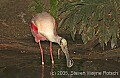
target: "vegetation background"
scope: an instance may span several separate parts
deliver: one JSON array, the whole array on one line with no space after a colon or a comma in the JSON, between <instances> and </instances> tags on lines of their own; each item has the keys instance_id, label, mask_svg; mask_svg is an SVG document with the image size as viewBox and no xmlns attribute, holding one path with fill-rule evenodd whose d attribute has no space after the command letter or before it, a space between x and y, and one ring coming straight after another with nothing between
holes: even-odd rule
<instances>
[{"instance_id":1,"label":"vegetation background","mask_svg":"<svg viewBox=\"0 0 120 78\"><path fill-rule=\"evenodd\" d=\"M34 41L32 34L31 36L30 26L30 22L33 16L37 13L44 11L50 12L54 17L55 18L58 25L58 33L60 34L68 40L71 53L72 52L81 52L86 53L80 49L87 50L91 50L95 48L98 48L98 53L100 53L101 49L105 50L106 51L107 50L109 52L105 52L105 57L108 56L112 57L115 56L120 56L119 54L120 48L119 49L120 39L120 0L24 0L26 1L18 0L14 0L8 1L10 0L6 0L4 1L0 1L0 28L1 26L0 33L0 42L1 42L0 46L0 50L14 50L12 49L21 50L28 50L28 52L39 52L37 47L32 47L37 45ZM48 44L44 44L45 46ZM93 56L95 55L97 54L93 54ZM113 49L115 50L110 50ZM81 55L80 58L82 57Z\"/></svg>"},{"instance_id":2,"label":"vegetation background","mask_svg":"<svg viewBox=\"0 0 120 78\"><path fill-rule=\"evenodd\" d=\"M83 43L86 45L85 48L91 48L100 43L100 44L104 51L104 47L108 45L108 43L109 41L112 49L118 47L118 41L120 38L120 4L120 0L50 0L50 11L51 15L52 15L57 19L55 20L59 20L58 24L59 30L60 28L63 29L67 33L71 34L71 37L74 41L75 39L75 35L78 34L80 35L77 35L82 37L82 39ZM35 12L40 12L44 10L46 10L46 6L42 5L41 5L42 0L34 0L35 2L35 3L32 7L32 11ZM61 32L60 30L59 32Z\"/></svg>"}]
</instances>

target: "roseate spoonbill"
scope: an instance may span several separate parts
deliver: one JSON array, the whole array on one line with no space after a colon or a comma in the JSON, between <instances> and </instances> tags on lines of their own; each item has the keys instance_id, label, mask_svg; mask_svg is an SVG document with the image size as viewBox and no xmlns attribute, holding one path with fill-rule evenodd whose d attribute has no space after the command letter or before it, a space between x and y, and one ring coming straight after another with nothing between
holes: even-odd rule
<instances>
[{"instance_id":1,"label":"roseate spoonbill","mask_svg":"<svg viewBox=\"0 0 120 78\"><path fill-rule=\"evenodd\" d=\"M57 35L56 29L57 27L55 23L55 20L49 13L45 12L41 12L43 13L39 13L35 15L31 21L31 31L34 37L36 42L39 43L41 55L42 57L42 63L44 66L44 59L43 50L40 42L43 41L47 40L50 41L50 52L52 63L53 65L54 63L54 61L52 53L52 42L58 43L60 46L66 57L67 62L67 66L70 67L73 65L73 61L70 57L67 46L67 41L63 38Z\"/></svg>"}]
</instances>

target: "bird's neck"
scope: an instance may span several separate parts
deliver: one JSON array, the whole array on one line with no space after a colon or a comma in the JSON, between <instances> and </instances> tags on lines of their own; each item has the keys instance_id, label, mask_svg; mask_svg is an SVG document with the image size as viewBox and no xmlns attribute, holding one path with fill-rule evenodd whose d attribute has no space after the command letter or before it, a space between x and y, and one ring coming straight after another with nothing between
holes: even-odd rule
<instances>
[{"instance_id":1,"label":"bird's neck","mask_svg":"<svg viewBox=\"0 0 120 78\"><path fill-rule=\"evenodd\" d=\"M56 43L60 44L60 39L61 41L62 37L58 36L57 35L55 39Z\"/></svg>"}]
</instances>

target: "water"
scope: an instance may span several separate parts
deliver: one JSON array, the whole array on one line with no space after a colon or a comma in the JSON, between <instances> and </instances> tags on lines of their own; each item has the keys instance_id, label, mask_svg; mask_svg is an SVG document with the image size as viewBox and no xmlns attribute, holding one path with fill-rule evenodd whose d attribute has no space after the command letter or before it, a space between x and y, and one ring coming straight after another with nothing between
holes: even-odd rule
<instances>
[{"instance_id":1,"label":"water","mask_svg":"<svg viewBox=\"0 0 120 78\"><path fill-rule=\"evenodd\" d=\"M41 58L39 54L37 53L21 53L10 51L6 51L8 52L1 52L0 55L1 56L0 63L0 78L119 78L120 73L120 69L119 67L120 63L116 62L112 60L94 60L82 59L80 60L74 59L74 66L70 68L69 69L66 65L66 61L64 56L60 56L60 59L58 59L58 57L54 55L55 63L55 65L52 65L51 63L50 56L46 54L44 55L45 61L45 66L42 66L41 63ZM111 75L110 73L111 71ZM14 54L11 54L12 53Z\"/></svg>"}]
</instances>

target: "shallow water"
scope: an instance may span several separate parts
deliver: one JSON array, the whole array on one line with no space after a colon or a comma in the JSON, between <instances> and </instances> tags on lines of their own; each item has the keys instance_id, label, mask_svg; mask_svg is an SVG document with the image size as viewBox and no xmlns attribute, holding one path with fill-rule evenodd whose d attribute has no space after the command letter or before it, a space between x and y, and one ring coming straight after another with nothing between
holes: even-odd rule
<instances>
[{"instance_id":1,"label":"shallow water","mask_svg":"<svg viewBox=\"0 0 120 78\"><path fill-rule=\"evenodd\" d=\"M79 54L81 55L85 55L85 54L90 52L81 50L79 46L78 45L78 49L76 46L80 41L73 42L70 40L68 40L69 44L69 51L74 61L74 63L73 67L69 68L66 65L66 60L64 55L63 52L60 52L60 58L58 59L57 53L57 49L60 47L56 44L53 44L53 52L55 63L53 66L51 63L51 61L49 53L49 42L41 42L43 47L44 53L45 66L42 66L41 63L41 56L39 52L39 46L33 40L27 39L22 39L21 42L17 41L15 42L11 40L1 41L4 42L0 44L5 44L7 43L9 45L4 45L0 50L0 78L120 78L120 58L115 57L115 59L93 59L89 59L89 57L85 58L79 58ZM100 50L99 48L98 46L98 50Z\"/></svg>"},{"instance_id":2,"label":"shallow water","mask_svg":"<svg viewBox=\"0 0 120 78\"><path fill-rule=\"evenodd\" d=\"M10 51L4 51L4 54L2 50L0 54L1 57L0 62L0 78L119 78L120 74L120 63L112 60L94 60L82 59L80 60L74 59L74 66L70 68L69 69L66 65L66 61L64 55L60 56L60 60L55 54L54 57L55 61L55 65L52 65L51 63L50 56L46 54L44 55L45 61L45 66L42 66L41 63L41 58L39 54L37 53L21 53Z\"/></svg>"}]
</instances>

